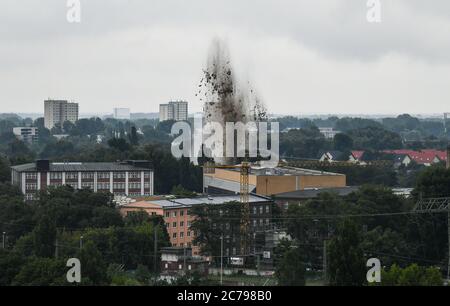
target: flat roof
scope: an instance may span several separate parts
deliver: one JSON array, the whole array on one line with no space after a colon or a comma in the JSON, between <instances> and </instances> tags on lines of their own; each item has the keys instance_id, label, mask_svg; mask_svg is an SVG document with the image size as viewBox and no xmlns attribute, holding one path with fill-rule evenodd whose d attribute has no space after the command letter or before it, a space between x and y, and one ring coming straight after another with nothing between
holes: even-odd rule
<instances>
[{"instance_id":1,"label":"flat roof","mask_svg":"<svg viewBox=\"0 0 450 306\"><path fill-rule=\"evenodd\" d=\"M188 198L170 199L151 201L144 201L140 202L140 208L145 208L145 206L142 202L147 203L148 207L155 207L152 205L157 205L163 208L186 208L198 205L208 204L209 205L222 205L229 202L240 202L240 195L221 195L217 196L204 196L193 198ZM272 201L270 198L252 194L249 197L249 203L263 203ZM136 203L131 203L126 205L122 206L122 208L131 207Z\"/></svg>"},{"instance_id":2,"label":"flat roof","mask_svg":"<svg viewBox=\"0 0 450 306\"><path fill-rule=\"evenodd\" d=\"M358 190L360 188L357 186L347 186L345 187L341 187L319 188L299 190L295 191L282 193L274 195L274 199L291 199L295 200L298 199L310 199L318 197L319 194L328 192L329 193L335 193L341 196L345 196L353 192Z\"/></svg>"},{"instance_id":3,"label":"flat roof","mask_svg":"<svg viewBox=\"0 0 450 306\"><path fill-rule=\"evenodd\" d=\"M250 173L251 175L262 176L290 176L288 175L295 176L344 176L344 174L316 170L300 168L286 166L282 166L273 168L266 168L255 166L251 166ZM218 169L222 170L226 170L238 172L241 170L237 167L236 168Z\"/></svg>"},{"instance_id":4,"label":"flat roof","mask_svg":"<svg viewBox=\"0 0 450 306\"><path fill-rule=\"evenodd\" d=\"M147 171L152 169L141 167L137 167L132 165L125 162L51 162L49 165L49 172L64 172L103 171ZM36 167L36 163L30 163L10 167L19 172L33 172L37 171Z\"/></svg>"}]
</instances>

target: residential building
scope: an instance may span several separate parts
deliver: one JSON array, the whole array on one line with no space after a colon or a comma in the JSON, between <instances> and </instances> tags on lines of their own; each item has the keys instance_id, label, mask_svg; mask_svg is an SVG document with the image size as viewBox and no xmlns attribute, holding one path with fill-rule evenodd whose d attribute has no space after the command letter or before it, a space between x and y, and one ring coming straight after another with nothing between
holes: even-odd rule
<instances>
[{"instance_id":1,"label":"residential building","mask_svg":"<svg viewBox=\"0 0 450 306\"><path fill-rule=\"evenodd\" d=\"M177 247L192 247L194 256L200 255L198 246L193 243L195 236L195 232L191 229L191 225L197 216L191 214L191 208L200 205L223 205L227 203L240 201L240 196L236 195L224 196L224 195L219 196L200 197L192 198L170 199L147 201L142 201L121 206L120 210L122 215L125 216L131 212L144 211L151 215L158 215L163 217L165 222L172 246ZM273 201L269 198L255 195L249 195L250 215L250 226L253 233L263 232L273 227L272 218ZM239 255L239 236L232 234L232 228L228 229L224 242L224 254L229 254L226 256Z\"/></svg>"},{"instance_id":2,"label":"residential building","mask_svg":"<svg viewBox=\"0 0 450 306\"><path fill-rule=\"evenodd\" d=\"M79 112L79 108L78 103L71 103L65 100L44 100L44 124L47 129L52 129L56 124L60 124L62 127L64 122L69 121L75 123L78 119Z\"/></svg>"},{"instance_id":3,"label":"residential building","mask_svg":"<svg viewBox=\"0 0 450 306\"><path fill-rule=\"evenodd\" d=\"M160 104L160 109L159 116L160 122L169 120L180 121L186 121L188 118L188 102L184 101L172 101L167 104Z\"/></svg>"},{"instance_id":4,"label":"residential building","mask_svg":"<svg viewBox=\"0 0 450 306\"><path fill-rule=\"evenodd\" d=\"M319 161L324 162L322 161L327 161L331 162L336 161L348 161L350 157L343 152L334 150L333 151L329 151L321 153L319 159Z\"/></svg>"},{"instance_id":5,"label":"residential building","mask_svg":"<svg viewBox=\"0 0 450 306\"><path fill-rule=\"evenodd\" d=\"M34 127L16 127L12 129L14 134L19 140L29 143L33 143L37 141L38 139L38 128Z\"/></svg>"},{"instance_id":6,"label":"residential building","mask_svg":"<svg viewBox=\"0 0 450 306\"><path fill-rule=\"evenodd\" d=\"M114 119L123 120L130 120L131 116L130 113L130 109L128 108L114 108L113 113L113 117Z\"/></svg>"},{"instance_id":7,"label":"residential building","mask_svg":"<svg viewBox=\"0 0 450 306\"><path fill-rule=\"evenodd\" d=\"M68 185L76 189L90 188L95 192L109 192L115 195L140 196L153 195L154 176L150 161L134 161L114 162L110 163L106 162L93 162L89 163L81 162L51 162L48 160L38 160L34 163L24 164L11 167L11 178L12 184L19 186L25 196L26 200L35 200L38 192L52 186L57 186Z\"/></svg>"},{"instance_id":8,"label":"residential building","mask_svg":"<svg viewBox=\"0 0 450 306\"><path fill-rule=\"evenodd\" d=\"M161 249L161 268L160 279L170 282L181 276L187 275L191 273L196 272L204 276L208 276L208 262L204 260L200 257L192 255L192 248L178 247L165 247Z\"/></svg>"},{"instance_id":9,"label":"residential building","mask_svg":"<svg viewBox=\"0 0 450 306\"><path fill-rule=\"evenodd\" d=\"M265 196L270 196L281 193L312 188L341 187L346 187L346 176L343 174L314 170L293 167L281 166L274 168L265 168L257 166L252 166L249 175L249 191L255 194ZM222 169L218 168L205 171L203 183L204 192L210 194L238 194L240 191L240 168Z\"/></svg>"},{"instance_id":10,"label":"residential building","mask_svg":"<svg viewBox=\"0 0 450 306\"><path fill-rule=\"evenodd\" d=\"M335 130L331 127L319 127L319 130L322 135L324 135L325 138L329 139L333 139L337 134L341 133L340 131L336 130Z\"/></svg>"},{"instance_id":11,"label":"residential building","mask_svg":"<svg viewBox=\"0 0 450 306\"><path fill-rule=\"evenodd\" d=\"M412 150L402 149L404 150L387 150L381 151L384 153L402 155L408 155L412 161L420 165L429 166L441 162L447 162L447 155L446 151L442 150L426 149L418 151Z\"/></svg>"}]
</instances>

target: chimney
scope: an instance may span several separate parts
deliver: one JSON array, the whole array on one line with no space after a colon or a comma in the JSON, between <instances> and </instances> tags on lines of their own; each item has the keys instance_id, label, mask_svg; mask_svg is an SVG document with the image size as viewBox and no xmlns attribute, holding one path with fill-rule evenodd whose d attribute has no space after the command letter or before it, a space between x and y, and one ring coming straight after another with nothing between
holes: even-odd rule
<instances>
[{"instance_id":1,"label":"chimney","mask_svg":"<svg viewBox=\"0 0 450 306\"><path fill-rule=\"evenodd\" d=\"M36 160L36 170L39 172L45 172L49 171L50 167L50 161L48 160Z\"/></svg>"},{"instance_id":2,"label":"chimney","mask_svg":"<svg viewBox=\"0 0 450 306\"><path fill-rule=\"evenodd\" d=\"M450 145L448 145L447 148L447 152L446 167L448 169L450 169Z\"/></svg>"}]
</instances>

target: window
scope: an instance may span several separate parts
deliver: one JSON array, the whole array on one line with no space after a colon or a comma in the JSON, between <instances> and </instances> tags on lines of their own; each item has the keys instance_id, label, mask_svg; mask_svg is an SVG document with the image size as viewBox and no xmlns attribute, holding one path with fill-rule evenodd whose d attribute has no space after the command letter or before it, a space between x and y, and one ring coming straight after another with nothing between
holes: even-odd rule
<instances>
[{"instance_id":1,"label":"window","mask_svg":"<svg viewBox=\"0 0 450 306\"><path fill-rule=\"evenodd\" d=\"M150 178L150 172L145 172L144 174L144 178Z\"/></svg>"},{"instance_id":2,"label":"window","mask_svg":"<svg viewBox=\"0 0 450 306\"><path fill-rule=\"evenodd\" d=\"M253 220L253 227L256 227L257 223L257 221L255 220Z\"/></svg>"},{"instance_id":3,"label":"window","mask_svg":"<svg viewBox=\"0 0 450 306\"><path fill-rule=\"evenodd\" d=\"M173 217L177 217L177 213L175 210L172 214Z\"/></svg>"},{"instance_id":4,"label":"window","mask_svg":"<svg viewBox=\"0 0 450 306\"><path fill-rule=\"evenodd\" d=\"M191 236L191 232L189 230L187 233L187 237L190 237Z\"/></svg>"},{"instance_id":5,"label":"window","mask_svg":"<svg viewBox=\"0 0 450 306\"><path fill-rule=\"evenodd\" d=\"M270 213L270 206L268 205L266 205L266 213Z\"/></svg>"},{"instance_id":6,"label":"window","mask_svg":"<svg viewBox=\"0 0 450 306\"><path fill-rule=\"evenodd\" d=\"M70 180L74 180L78 179L78 173L76 172L67 172L66 175L66 179Z\"/></svg>"},{"instance_id":7,"label":"window","mask_svg":"<svg viewBox=\"0 0 450 306\"><path fill-rule=\"evenodd\" d=\"M263 206L260 206L259 209L259 213L262 214L263 214Z\"/></svg>"},{"instance_id":8,"label":"window","mask_svg":"<svg viewBox=\"0 0 450 306\"><path fill-rule=\"evenodd\" d=\"M173 237L172 235L173 238L177 238L177 233L173 233Z\"/></svg>"},{"instance_id":9,"label":"window","mask_svg":"<svg viewBox=\"0 0 450 306\"><path fill-rule=\"evenodd\" d=\"M269 219L266 219L266 225L269 225L270 221Z\"/></svg>"},{"instance_id":10,"label":"window","mask_svg":"<svg viewBox=\"0 0 450 306\"><path fill-rule=\"evenodd\" d=\"M100 179L109 179L110 177L110 173L108 172L100 172L97 174L97 178Z\"/></svg>"},{"instance_id":11,"label":"window","mask_svg":"<svg viewBox=\"0 0 450 306\"><path fill-rule=\"evenodd\" d=\"M81 178L84 179L94 179L94 173L92 172L84 172L81 174Z\"/></svg>"},{"instance_id":12,"label":"window","mask_svg":"<svg viewBox=\"0 0 450 306\"><path fill-rule=\"evenodd\" d=\"M255 207L253 207L253 214L256 214L257 212L257 208Z\"/></svg>"},{"instance_id":13,"label":"window","mask_svg":"<svg viewBox=\"0 0 450 306\"><path fill-rule=\"evenodd\" d=\"M188 265L188 270L191 270L192 268L192 266L190 265Z\"/></svg>"},{"instance_id":14,"label":"window","mask_svg":"<svg viewBox=\"0 0 450 306\"><path fill-rule=\"evenodd\" d=\"M179 270L182 270L182 266L183 265L179 264Z\"/></svg>"},{"instance_id":15,"label":"window","mask_svg":"<svg viewBox=\"0 0 450 306\"><path fill-rule=\"evenodd\" d=\"M51 172L50 175L50 179L53 180L61 180L62 178L62 173L60 172Z\"/></svg>"},{"instance_id":16,"label":"window","mask_svg":"<svg viewBox=\"0 0 450 306\"><path fill-rule=\"evenodd\" d=\"M166 227L169 228L170 228L170 223L166 223Z\"/></svg>"},{"instance_id":17,"label":"window","mask_svg":"<svg viewBox=\"0 0 450 306\"><path fill-rule=\"evenodd\" d=\"M126 176L125 172L115 172L113 176L114 179L124 179Z\"/></svg>"},{"instance_id":18,"label":"window","mask_svg":"<svg viewBox=\"0 0 450 306\"><path fill-rule=\"evenodd\" d=\"M170 217L170 212L166 212L165 215L166 217Z\"/></svg>"},{"instance_id":19,"label":"window","mask_svg":"<svg viewBox=\"0 0 450 306\"><path fill-rule=\"evenodd\" d=\"M176 228L177 226L177 222L173 222L172 227Z\"/></svg>"},{"instance_id":20,"label":"window","mask_svg":"<svg viewBox=\"0 0 450 306\"><path fill-rule=\"evenodd\" d=\"M165 268L168 269L168 265L169 264L165 263Z\"/></svg>"},{"instance_id":21,"label":"window","mask_svg":"<svg viewBox=\"0 0 450 306\"><path fill-rule=\"evenodd\" d=\"M184 211L182 209L180 212L180 216L184 216Z\"/></svg>"},{"instance_id":22,"label":"window","mask_svg":"<svg viewBox=\"0 0 450 306\"><path fill-rule=\"evenodd\" d=\"M29 180L33 180L37 178L37 174L35 173L26 173L26 179Z\"/></svg>"},{"instance_id":23,"label":"window","mask_svg":"<svg viewBox=\"0 0 450 306\"><path fill-rule=\"evenodd\" d=\"M184 238L184 232L180 232L180 238Z\"/></svg>"},{"instance_id":24,"label":"window","mask_svg":"<svg viewBox=\"0 0 450 306\"><path fill-rule=\"evenodd\" d=\"M190 227L191 227L191 221L187 221L187 226Z\"/></svg>"},{"instance_id":25,"label":"window","mask_svg":"<svg viewBox=\"0 0 450 306\"><path fill-rule=\"evenodd\" d=\"M129 178L135 178L133 179L140 178L141 178L141 173L139 172L129 172Z\"/></svg>"},{"instance_id":26,"label":"window","mask_svg":"<svg viewBox=\"0 0 450 306\"><path fill-rule=\"evenodd\" d=\"M37 190L37 184L35 183L27 183L26 186L26 190L30 190L32 191Z\"/></svg>"},{"instance_id":27,"label":"window","mask_svg":"<svg viewBox=\"0 0 450 306\"><path fill-rule=\"evenodd\" d=\"M184 227L184 221L181 221L180 223L180 227Z\"/></svg>"}]
</instances>

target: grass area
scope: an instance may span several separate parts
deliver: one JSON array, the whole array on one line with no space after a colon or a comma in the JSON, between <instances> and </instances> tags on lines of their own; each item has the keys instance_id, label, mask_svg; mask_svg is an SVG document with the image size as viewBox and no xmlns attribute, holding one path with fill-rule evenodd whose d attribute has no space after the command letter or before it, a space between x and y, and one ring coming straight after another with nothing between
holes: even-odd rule
<instances>
[{"instance_id":1,"label":"grass area","mask_svg":"<svg viewBox=\"0 0 450 306\"><path fill-rule=\"evenodd\" d=\"M234 274L232 275L223 275L223 285L231 285L252 286L272 286L276 285L276 278L269 276L251 276ZM220 275L209 275L208 280L216 282L220 282Z\"/></svg>"}]
</instances>

